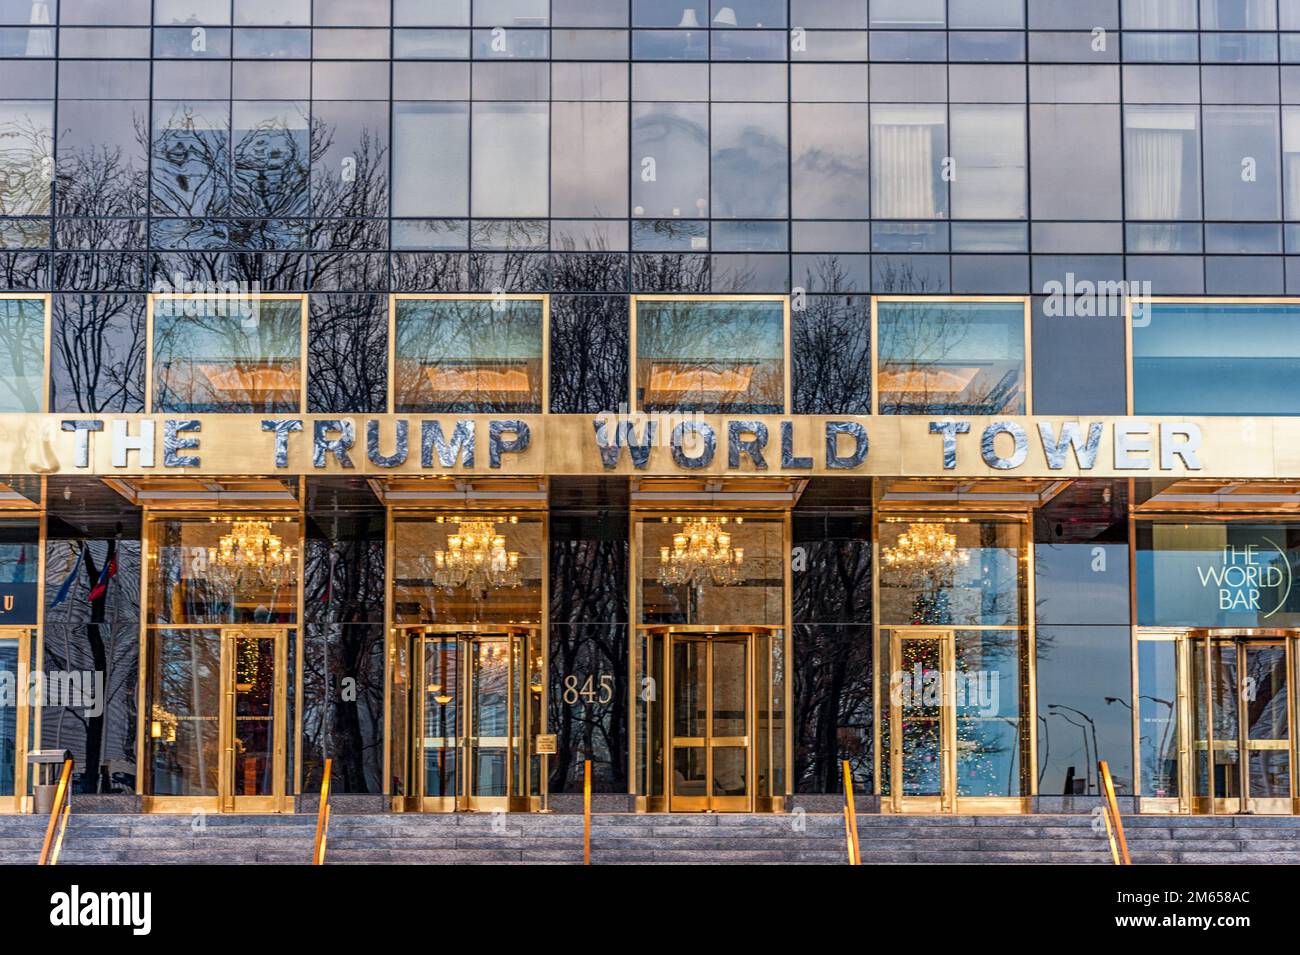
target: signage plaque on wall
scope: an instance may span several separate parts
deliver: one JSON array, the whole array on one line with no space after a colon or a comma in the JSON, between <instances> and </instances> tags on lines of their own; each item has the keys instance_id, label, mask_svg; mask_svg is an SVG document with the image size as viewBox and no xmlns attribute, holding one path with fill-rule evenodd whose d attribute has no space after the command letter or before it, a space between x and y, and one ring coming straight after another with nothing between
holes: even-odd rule
<instances>
[{"instance_id":1,"label":"signage plaque on wall","mask_svg":"<svg viewBox=\"0 0 1300 955\"><path fill-rule=\"evenodd\" d=\"M1300 477L1300 423L1296 419L1015 417L620 415L423 416L394 414L365 416L150 415L90 416L0 414L0 474L72 474L311 475L323 473L537 475L808 475L1046 477L1175 477L1179 476Z\"/></svg>"}]
</instances>

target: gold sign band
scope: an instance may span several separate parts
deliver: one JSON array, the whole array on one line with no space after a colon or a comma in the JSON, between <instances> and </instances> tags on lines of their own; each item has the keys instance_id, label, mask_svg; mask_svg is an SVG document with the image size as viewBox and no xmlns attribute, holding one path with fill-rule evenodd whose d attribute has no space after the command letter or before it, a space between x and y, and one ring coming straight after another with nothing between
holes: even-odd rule
<instances>
[{"instance_id":1,"label":"gold sign band","mask_svg":"<svg viewBox=\"0 0 1300 955\"><path fill-rule=\"evenodd\" d=\"M772 476L1171 477L1300 478L1300 420L1293 418L1142 418L858 416L585 415L132 415L100 416L0 414L0 474L127 475L160 474L218 475L425 474L718 476L767 474Z\"/></svg>"}]
</instances>

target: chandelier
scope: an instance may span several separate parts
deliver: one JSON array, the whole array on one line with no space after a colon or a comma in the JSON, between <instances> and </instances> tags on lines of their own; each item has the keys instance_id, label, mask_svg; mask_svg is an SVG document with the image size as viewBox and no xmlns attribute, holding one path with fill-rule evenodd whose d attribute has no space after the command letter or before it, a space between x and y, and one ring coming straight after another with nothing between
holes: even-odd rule
<instances>
[{"instance_id":1,"label":"chandelier","mask_svg":"<svg viewBox=\"0 0 1300 955\"><path fill-rule=\"evenodd\" d=\"M969 564L970 556L968 549L957 547L956 535L948 532L944 523L913 523L898 538L894 546L886 546L881 550L885 566L921 571L946 570Z\"/></svg>"},{"instance_id":2,"label":"chandelier","mask_svg":"<svg viewBox=\"0 0 1300 955\"><path fill-rule=\"evenodd\" d=\"M744 558L744 548L733 547L729 524L740 525L744 518L704 517L684 521L680 516L672 520L682 527L673 534L672 546L660 546L659 583L665 587L688 585L701 586L708 581L720 587L738 584L744 579L741 571ZM669 518L663 517L663 523L669 523Z\"/></svg>"},{"instance_id":3,"label":"chandelier","mask_svg":"<svg viewBox=\"0 0 1300 955\"><path fill-rule=\"evenodd\" d=\"M458 521L457 533L447 535L447 550L434 550L434 567L432 577L434 584L450 592L460 586L483 592L491 589L521 586L522 577L519 567L520 552L506 550L506 537L496 531L496 523L517 523L517 516L492 519L481 519Z\"/></svg>"},{"instance_id":4,"label":"chandelier","mask_svg":"<svg viewBox=\"0 0 1300 955\"><path fill-rule=\"evenodd\" d=\"M272 531L273 522L288 523L290 518L270 518L236 517L231 523L231 530L220 537L216 547L207 549L207 579L223 589L232 592L248 589L276 589L295 578L296 548L286 545L281 537ZM213 517L211 523L226 523L224 519Z\"/></svg>"}]
</instances>

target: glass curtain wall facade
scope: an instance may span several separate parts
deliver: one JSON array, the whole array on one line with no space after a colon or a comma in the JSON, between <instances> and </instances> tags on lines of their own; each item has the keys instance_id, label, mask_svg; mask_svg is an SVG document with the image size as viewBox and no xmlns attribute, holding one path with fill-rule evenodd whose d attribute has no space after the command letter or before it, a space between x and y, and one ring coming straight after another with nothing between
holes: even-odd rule
<instances>
[{"instance_id":1,"label":"glass curtain wall facade","mask_svg":"<svg viewBox=\"0 0 1300 955\"><path fill-rule=\"evenodd\" d=\"M379 811L573 810L590 760L598 809L624 811L838 811L847 777L866 808L886 812L1088 812L1101 800L1103 760L1127 809L1156 813L1292 812L1296 807L1298 598L1300 467L1292 457L1300 320L1300 0L0 0L0 553L0 690L58 670L60 693L0 708L0 810L30 809L29 750L70 748L82 804L154 811L297 811L310 806L330 759L334 796Z\"/></svg>"}]
</instances>

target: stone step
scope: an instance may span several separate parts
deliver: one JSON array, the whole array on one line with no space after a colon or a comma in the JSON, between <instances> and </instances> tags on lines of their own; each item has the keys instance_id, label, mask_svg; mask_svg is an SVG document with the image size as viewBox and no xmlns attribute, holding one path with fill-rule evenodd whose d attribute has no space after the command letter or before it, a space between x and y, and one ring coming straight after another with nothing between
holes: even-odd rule
<instances>
[{"instance_id":1,"label":"stone step","mask_svg":"<svg viewBox=\"0 0 1300 955\"><path fill-rule=\"evenodd\" d=\"M332 864L572 864L582 861L582 817L571 815L403 815L368 813L336 815L331 823L327 859ZM840 815L664 815L602 814L592 818L593 862L604 864L843 864L846 860L844 824ZM192 816L85 814L72 816L60 862L94 864L306 864L313 846L315 815L208 814L196 830ZM857 820L864 864L995 864L1110 863L1109 843L1090 815L1041 815L1014 817L863 815ZM1124 819L1130 851L1136 863L1300 863L1300 819L1289 817L1190 817L1144 816ZM29 816L0 816L0 864L31 864L39 851L47 820Z\"/></svg>"}]
</instances>

